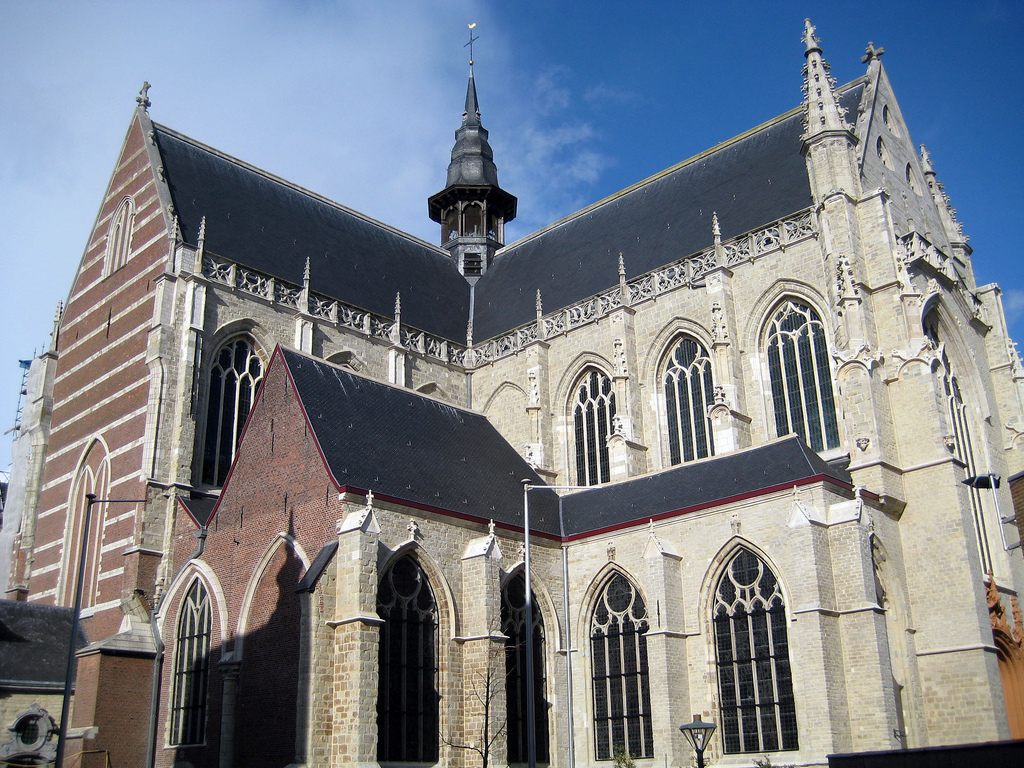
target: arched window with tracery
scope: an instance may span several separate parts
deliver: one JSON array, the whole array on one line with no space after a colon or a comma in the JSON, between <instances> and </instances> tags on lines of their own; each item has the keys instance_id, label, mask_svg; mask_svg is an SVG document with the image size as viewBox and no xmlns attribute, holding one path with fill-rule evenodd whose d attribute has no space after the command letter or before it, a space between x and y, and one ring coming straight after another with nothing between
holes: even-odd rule
<instances>
[{"instance_id":1,"label":"arched window with tracery","mask_svg":"<svg viewBox=\"0 0 1024 768\"><path fill-rule=\"evenodd\" d=\"M685 336L680 338L670 353L663 380L666 403L670 456L672 465L714 455L714 448L710 420L707 413L713 402L713 385L711 360L705 348L695 339Z\"/></svg>"},{"instance_id":2,"label":"arched window with tracery","mask_svg":"<svg viewBox=\"0 0 1024 768\"><path fill-rule=\"evenodd\" d=\"M108 562L114 553L104 551L107 504L101 501L89 507L87 495L92 493L98 500L109 499L110 473L110 459L103 442L94 439L85 452L75 475L69 500L66 524L64 559L61 590L66 605L74 602L77 585L75 576L82 553L82 538L85 534L86 515L89 514L88 539L83 570L82 608L88 608L103 602L103 597L112 598L120 594L119 587L108 587L105 593L103 587L104 559L107 558L107 571L113 570ZM117 584L116 578L110 583Z\"/></svg>"},{"instance_id":3,"label":"arched window with tracery","mask_svg":"<svg viewBox=\"0 0 1024 768\"><path fill-rule=\"evenodd\" d=\"M776 578L768 566L749 550L741 549L730 560L716 590L713 616L722 723L722 737L725 753L754 753L799 749L789 650L785 603Z\"/></svg>"},{"instance_id":4,"label":"arched window with tracery","mask_svg":"<svg viewBox=\"0 0 1024 768\"><path fill-rule=\"evenodd\" d=\"M108 228L104 259L103 276L108 276L126 264L130 258L135 216L135 202L131 196L127 196L122 199L112 215Z\"/></svg>"},{"instance_id":5,"label":"arched window with tracery","mask_svg":"<svg viewBox=\"0 0 1024 768\"><path fill-rule=\"evenodd\" d=\"M234 457L244 425L263 377L264 365L252 340L246 336L238 336L224 343L214 356L209 376L207 419L203 458L203 483L215 486L223 484Z\"/></svg>"},{"instance_id":6,"label":"arched window with tracery","mask_svg":"<svg viewBox=\"0 0 1024 768\"><path fill-rule=\"evenodd\" d=\"M610 466L607 440L610 435L616 410L615 398L610 378L593 368L586 370L574 391L574 398L572 407L575 439L575 459L577 485L595 485L610 481Z\"/></svg>"},{"instance_id":7,"label":"arched window with tracery","mask_svg":"<svg viewBox=\"0 0 1024 768\"><path fill-rule=\"evenodd\" d=\"M209 594L202 580L195 579L181 603L176 634L174 673L171 696L171 718L169 740L170 745L203 744L205 735L210 653L212 630L212 608Z\"/></svg>"},{"instance_id":8,"label":"arched window with tracery","mask_svg":"<svg viewBox=\"0 0 1024 768\"><path fill-rule=\"evenodd\" d=\"M791 299L784 302L775 312L769 322L765 339L777 437L797 433L815 452L839 447L839 436L825 328L815 310L806 304Z\"/></svg>"},{"instance_id":9,"label":"arched window with tracery","mask_svg":"<svg viewBox=\"0 0 1024 768\"><path fill-rule=\"evenodd\" d=\"M510 578L502 592L501 620L502 631L506 638L506 659L505 668L507 759L509 763L528 763L527 738L527 681L525 579L521 572ZM545 693L544 630L541 614L537 609L535 593L532 598L534 703L536 762L549 763L547 705Z\"/></svg>"},{"instance_id":10,"label":"arched window with tracery","mask_svg":"<svg viewBox=\"0 0 1024 768\"><path fill-rule=\"evenodd\" d=\"M953 440L953 455L965 465L966 477L976 477L979 472L971 435L968 406L964 398L960 383L940 338L940 322L938 310L934 308L926 314L923 323L924 334L941 353L943 392ZM969 485L968 489L983 572L987 572L993 568L986 521L979 488Z\"/></svg>"},{"instance_id":11,"label":"arched window with tracery","mask_svg":"<svg viewBox=\"0 0 1024 768\"><path fill-rule=\"evenodd\" d=\"M595 752L598 760L611 760L620 751L633 758L648 758L654 755L646 632L649 625L645 602L636 587L621 574L615 573L605 583L593 612L590 630L595 737Z\"/></svg>"},{"instance_id":12,"label":"arched window with tracery","mask_svg":"<svg viewBox=\"0 0 1024 768\"><path fill-rule=\"evenodd\" d=\"M378 590L377 613L383 621L380 631L378 700L377 709L378 747L377 758L379 762L437 762L439 752L439 695L437 689L437 654L438 638L437 605L425 573L413 557L405 555L383 574Z\"/></svg>"}]
</instances>

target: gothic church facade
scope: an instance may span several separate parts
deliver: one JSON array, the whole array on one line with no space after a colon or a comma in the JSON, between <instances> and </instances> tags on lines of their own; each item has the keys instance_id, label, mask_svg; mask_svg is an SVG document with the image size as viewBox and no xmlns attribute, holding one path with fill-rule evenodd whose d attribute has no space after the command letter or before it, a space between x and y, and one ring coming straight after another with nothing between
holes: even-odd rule
<instances>
[{"instance_id":1,"label":"gothic church facade","mask_svg":"<svg viewBox=\"0 0 1024 768\"><path fill-rule=\"evenodd\" d=\"M36 361L35 419L18 482L18 529L7 596L70 606L79 566L85 570L84 612L90 645L80 651L73 725L93 728L85 747L110 753L116 765L198 766L408 764L505 765L527 762L527 637L531 639L537 760L559 766L600 764L625 751L640 766L689 764L691 754L678 729L696 712L719 724L708 756L723 765L744 766L765 755L792 765L823 765L827 754L1024 737L1024 632L1015 603L1024 572L1008 491L962 481L1024 470L1024 372L1007 332L997 285L976 285L970 249L926 151L917 152L878 54L869 46L864 76L837 88L809 21L806 26L803 105L514 243L503 242L518 201L500 186L472 75L444 189L428 200L428 214L441 225L441 247L423 242L152 122L144 88L50 350ZM114 501L95 505L93 527L83 525L87 494Z\"/></svg>"}]
</instances>

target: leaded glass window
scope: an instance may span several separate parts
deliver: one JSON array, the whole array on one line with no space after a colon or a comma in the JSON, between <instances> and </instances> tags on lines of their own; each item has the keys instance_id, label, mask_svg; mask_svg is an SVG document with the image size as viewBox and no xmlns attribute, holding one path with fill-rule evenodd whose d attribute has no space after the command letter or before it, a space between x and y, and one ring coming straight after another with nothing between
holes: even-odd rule
<instances>
[{"instance_id":1,"label":"leaded glass window","mask_svg":"<svg viewBox=\"0 0 1024 768\"><path fill-rule=\"evenodd\" d=\"M527 696L525 582L524 574L520 573L512 577L502 591L502 632L507 637L506 646L505 682L507 721L507 759L509 763L528 763L527 740ZM534 698L534 717L536 741L536 762L549 763L547 702L545 696L544 629L541 614L536 608L536 595L532 599Z\"/></svg>"},{"instance_id":2,"label":"leaded glass window","mask_svg":"<svg viewBox=\"0 0 1024 768\"><path fill-rule=\"evenodd\" d=\"M684 337L678 341L672 352L663 379L666 401L670 455L672 465L714 455L713 437L707 411L713 403L712 369L711 360L705 348L692 338Z\"/></svg>"},{"instance_id":3,"label":"leaded glass window","mask_svg":"<svg viewBox=\"0 0 1024 768\"><path fill-rule=\"evenodd\" d=\"M584 375L576 389L573 407L577 485L595 485L610 481L610 466L607 440L610 435L616 410L615 397L610 379L596 369L589 369Z\"/></svg>"},{"instance_id":4,"label":"leaded glass window","mask_svg":"<svg viewBox=\"0 0 1024 768\"><path fill-rule=\"evenodd\" d=\"M969 426L968 407L964 400L959 381L954 372L946 351L941 352L943 389L954 442L953 455L964 464L967 477L977 476L978 470ZM992 561L980 492L978 488L968 487L976 535L983 567L986 572L992 569ZM940 348L939 321L938 311L932 310L925 318L923 324L925 335L936 348Z\"/></svg>"},{"instance_id":5,"label":"leaded glass window","mask_svg":"<svg viewBox=\"0 0 1024 768\"><path fill-rule=\"evenodd\" d=\"M434 762L438 761L439 717L439 695L437 689L437 605L425 573L412 556L403 556L381 578L377 599L377 613L384 620L380 632L379 657L379 678L377 712L378 744L377 758L379 762Z\"/></svg>"},{"instance_id":6,"label":"leaded glass window","mask_svg":"<svg viewBox=\"0 0 1024 768\"><path fill-rule=\"evenodd\" d=\"M714 612L714 625L722 723L722 737L725 753L752 753L798 749L797 725L789 654L787 624L784 600L775 576L765 563L748 550L741 549L728 564L717 588Z\"/></svg>"},{"instance_id":7,"label":"leaded glass window","mask_svg":"<svg viewBox=\"0 0 1024 768\"><path fill-rule=\"evenodd\" d=\"M767 352L777 436L796 433L815 451L838 448L839 437L825 329L816 311L805 304L788 299L776 312L769 323L766 336Z\"/></svg>"},{"instance_id":8,"label":"leaded glass window","mask_svg":"<svg viewBox=\"0 0 1024 768\"><path fill-rule=\"evenodd\" d=\"M263 377L263 362L251 340L244 336L231 339L220 348L214 358L210 373L206 431L204 451L203 482L210 485L218 486L223 484L234 457L244 425Z\"/></svg>"},{"instance_id":9,"label":"leaded glass window","mask_svg":"<svg viewBox=\"0 0 1024 768\"><path fill-rule=\"evenodd\" d=\"M203 582L197 578L191 586L181 604L176 637L174 673L171 697L171 724L169 741L171 745L202 744L205 738L206 712L209 675L209 663L212 628L212 610L209 595Z\"/></svg>"},{"instance_id":10,"label":"leaded glass window","mask_svg":"<svg viewBox=\"0 0 1024 768\"><path fill-rule=\"evenodd\" d=\"M593 682L595 739L597 760L612 760L620 749L633 758L653 757L653 734L646 639L648 617L644 601L638 590L621 574L615 573L605 584L595 607L590 629Z\"/></svg>"}]
</instances>

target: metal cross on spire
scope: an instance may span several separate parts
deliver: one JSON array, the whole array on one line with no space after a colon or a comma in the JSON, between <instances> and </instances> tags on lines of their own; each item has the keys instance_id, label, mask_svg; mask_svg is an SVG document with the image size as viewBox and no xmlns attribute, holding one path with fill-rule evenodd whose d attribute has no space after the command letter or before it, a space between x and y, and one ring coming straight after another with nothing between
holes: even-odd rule
<instances>
[{"instance_id":1,"label":"metal cross on spire","mask_svg":"<svg viewBox=\"0 0 1024 768\"><path fill-rule=\"evenodd\" d=\"M473 46L474 42L479 39L479 36L474 36L473 31L477 24L476 22L475 22L468 25L469 29L469 42L463 46L470 48L470 56L469 63L471 67L474 63Z\"/></svg>"}]
</instances>

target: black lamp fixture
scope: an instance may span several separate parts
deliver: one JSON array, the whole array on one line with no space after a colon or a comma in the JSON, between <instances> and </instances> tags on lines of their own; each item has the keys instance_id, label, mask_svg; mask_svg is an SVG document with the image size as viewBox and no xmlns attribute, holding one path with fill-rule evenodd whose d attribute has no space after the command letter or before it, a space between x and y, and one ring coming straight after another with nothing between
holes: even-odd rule
<instances>
[{"instance_id":1,"label":"black lamp fixture","mask_svg":"<svg viewBox=\"0 0 1024 768\"><path fill-rule=\"evenodd\" d=\"M692 722L681 725L679 729L696 752L698 768L705 768L703 754L716 727L715 723L702 721L700 714L694 714Z\"/></svg>"}]
</instances>

